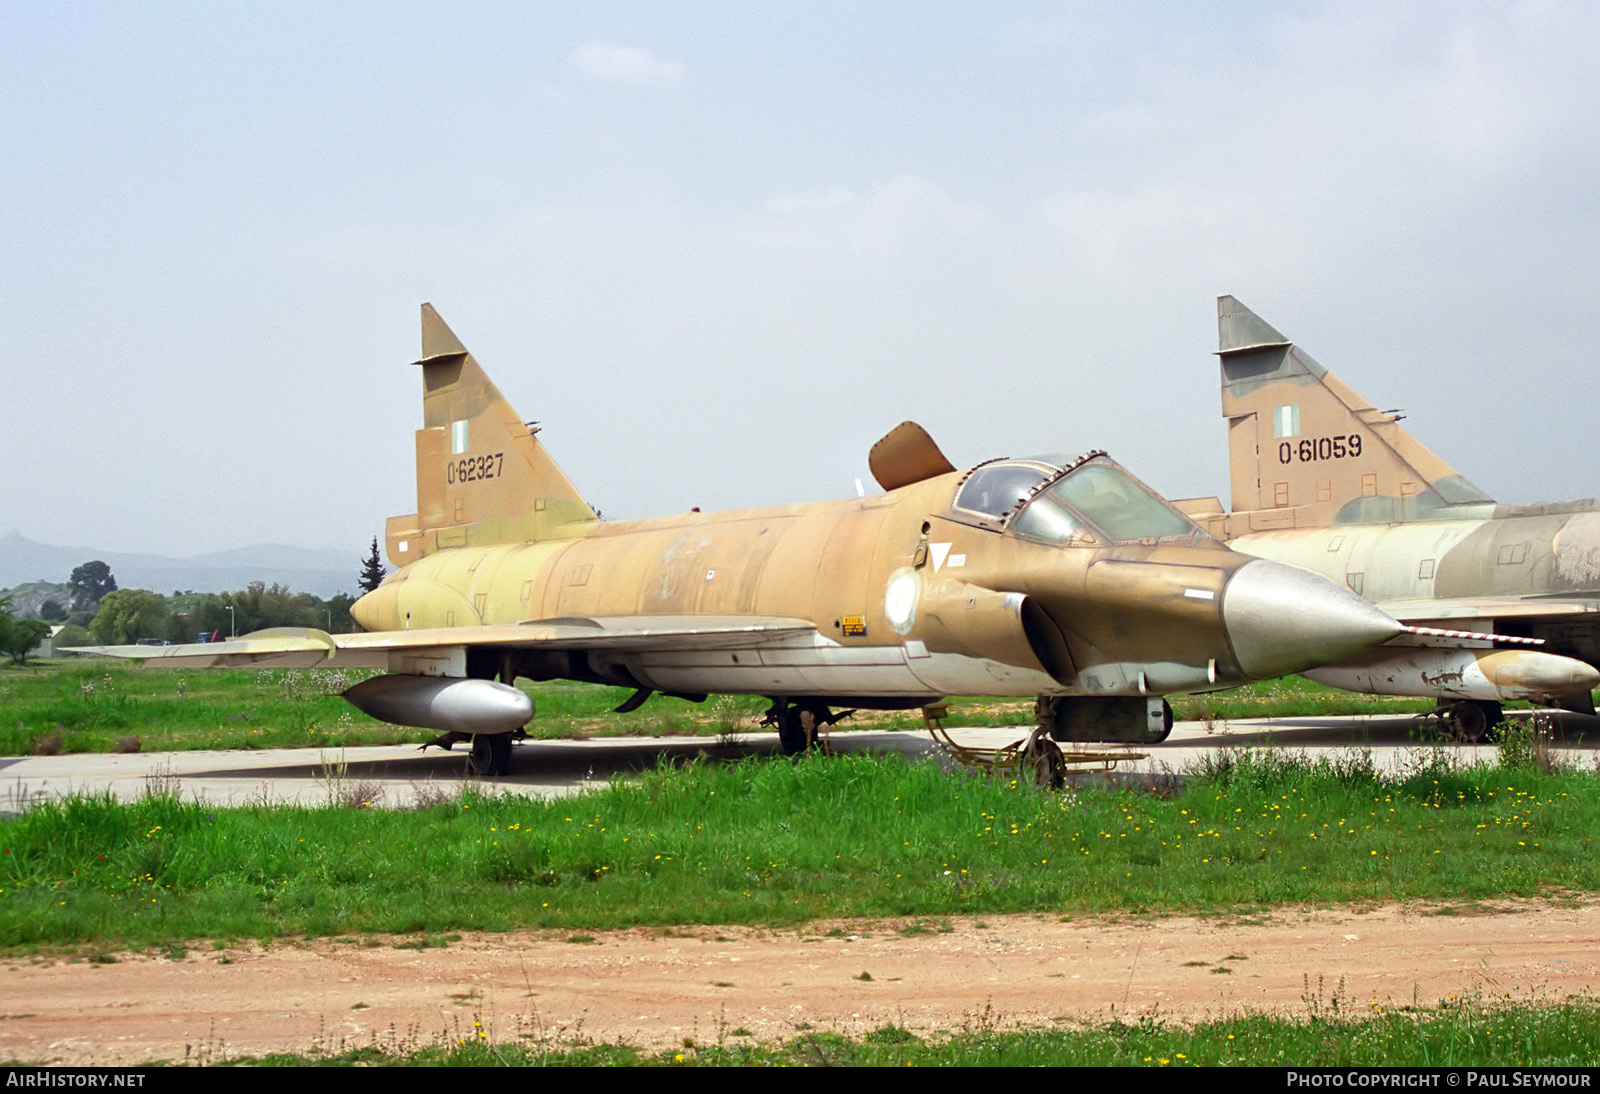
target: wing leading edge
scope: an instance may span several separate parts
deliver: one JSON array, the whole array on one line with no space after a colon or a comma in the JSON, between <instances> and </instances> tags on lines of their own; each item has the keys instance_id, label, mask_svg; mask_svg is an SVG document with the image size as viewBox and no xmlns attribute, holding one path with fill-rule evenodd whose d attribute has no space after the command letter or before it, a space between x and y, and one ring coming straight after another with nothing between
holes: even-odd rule
<instances>
[{"instance_id":1,"label":"wing leading edge","mask_svg":"<svg viewBox=\"0 0 1600 1094\"><path fill-rule=\"evenodd\" d=\"M377 632L332 636L317 629L273 629L218 643L165 646L106 646L81 648L78 653L144 661L147 668L198 668L227 666L374 668L405 671L402 663L468 649L610 650L644 652L681 652L775 647L818 635L815 625L807 620L762 616L629 616L625 617L563 618L504 624Z\"/></svg>"}]
</instances>

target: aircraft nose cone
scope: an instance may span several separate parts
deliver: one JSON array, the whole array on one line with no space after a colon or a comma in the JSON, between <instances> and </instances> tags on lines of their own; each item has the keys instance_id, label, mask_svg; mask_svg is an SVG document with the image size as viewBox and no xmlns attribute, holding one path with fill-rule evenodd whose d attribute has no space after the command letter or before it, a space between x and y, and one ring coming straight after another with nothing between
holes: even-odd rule
<instances>
[{"instance_id":1,"label":"aircraft nose cone","mask_svg":"<svg viewBox=\"0 0 1600 1094\"><path fill-rule=\"evenodd\" d=\"M1353 592L1315 574L1267 560L1256 559L1237 570L1223 591L1222 614L1225 627L1241 668L1253 679L1268 679L1343 660L1401 634L1401 624Z\"/></svg>"}]
</instances>

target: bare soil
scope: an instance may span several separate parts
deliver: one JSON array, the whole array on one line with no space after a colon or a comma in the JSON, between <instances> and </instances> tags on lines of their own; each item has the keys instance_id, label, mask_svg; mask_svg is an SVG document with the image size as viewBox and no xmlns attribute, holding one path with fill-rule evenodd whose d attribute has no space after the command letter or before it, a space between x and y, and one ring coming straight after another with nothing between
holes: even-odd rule
<instances>
[{"instance_id":1,"label":"bare soil","mask_svg":"<svg viewBox=\"0 0 1600 1094\"><path fill-rule=\"evenodd\" d=\"M288 1050L332 1051L375 1044L401 1049L484 1034L497 1043L517 1039L621 1041L643 1046L791 1037L810 1028L859 1036L890 1022L924 1033L983 1025L1004 1027L1154 1016L1181 1023L1243 1011L1365 1013L1372 1006L1432 1005L1451 996L1552 1002L1600 985L1600 902L1583 902L1285 911L1254 919L1061 920L1036 916L811 925L798 931L724 927L466 935L441 947L413 948L416 940L359 938L230 947L196 946L176 961L156 954L118 954L114 963L34 956L0 961L0 1058L24 1062L99 1064L218 1059Z\"/></svg>"}]
</instances>

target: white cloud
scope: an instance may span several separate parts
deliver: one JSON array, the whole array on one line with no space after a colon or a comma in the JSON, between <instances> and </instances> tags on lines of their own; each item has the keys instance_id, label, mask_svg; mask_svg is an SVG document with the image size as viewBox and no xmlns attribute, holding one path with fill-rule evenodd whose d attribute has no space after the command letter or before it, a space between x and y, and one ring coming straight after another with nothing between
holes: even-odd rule
<instances>
[{"instance_id":1,"label":"white cloud","mask_svg":"<svg viewBox=\"0 0 1600 1094\"><path fill-rule=\"evenodd\" d=\"M1522 218L1507 196L1520 188L1570 177L1585 154L1572 144L1572 74L1584 66L1570 28L1559 34L1520 9L1448 19L1351 17L1343 10L1305 18L1272 20L1259 31L1259 41L1229 64L1207 67L1180 59L1148 63L1137 70L1131 94L1078 121L1079 159L1064 186L1037 204L1072 262L1126 286L1185 281L1195 272L1305 289L1387 281L1382 272L1407 263L1406 292L1426 281L1460 281L1459 257L1439 249L1469 223L1483 255L1495 253L1494 233Z\"/></svg>"},{"instance_id":2,"label":"white cloud","mask_svg":"<svg viewBox=\"0 0 1600 1094\"><path fill-rule=\"evenodd\" d=\"M591 42L577 48L571 55L572 64L587 78L607 83L636 84L667 83L681 79L687 70L681 61L658 57L646 49Z\"/></svg>"}]
</instances>

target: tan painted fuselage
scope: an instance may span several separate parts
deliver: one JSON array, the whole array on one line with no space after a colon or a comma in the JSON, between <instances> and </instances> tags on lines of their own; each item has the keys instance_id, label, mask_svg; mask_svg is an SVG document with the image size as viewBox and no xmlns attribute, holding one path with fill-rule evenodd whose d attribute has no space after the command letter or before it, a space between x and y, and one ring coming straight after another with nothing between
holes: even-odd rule
<instances>
[{"instance_id":1,"label":"tan painted fuselage","mask_svg":"<svg viewBox=\"0 0 1600 1094\"><path fill-rule=\"evenodd\" d=\"M439 550L397 572L355 608L363 627L383 631L595 617L757 616L809 620L817 634L791 640L784 649L609 653L600 660L623 666L643 686L671 692L739 692L772 695L881 696L1093 694L1141 695L1220 686L1246 678L1231 656L1221 614L1223 585L1248 560L1204 536L1182 545L1057 546L1030 541L952 514L951 503L962 473L942 475L874 497L752 510L585 524L573 538ZM1028 634L1030 597L1060 623L1061 643Z\"/></svg>"}]
</instances>

